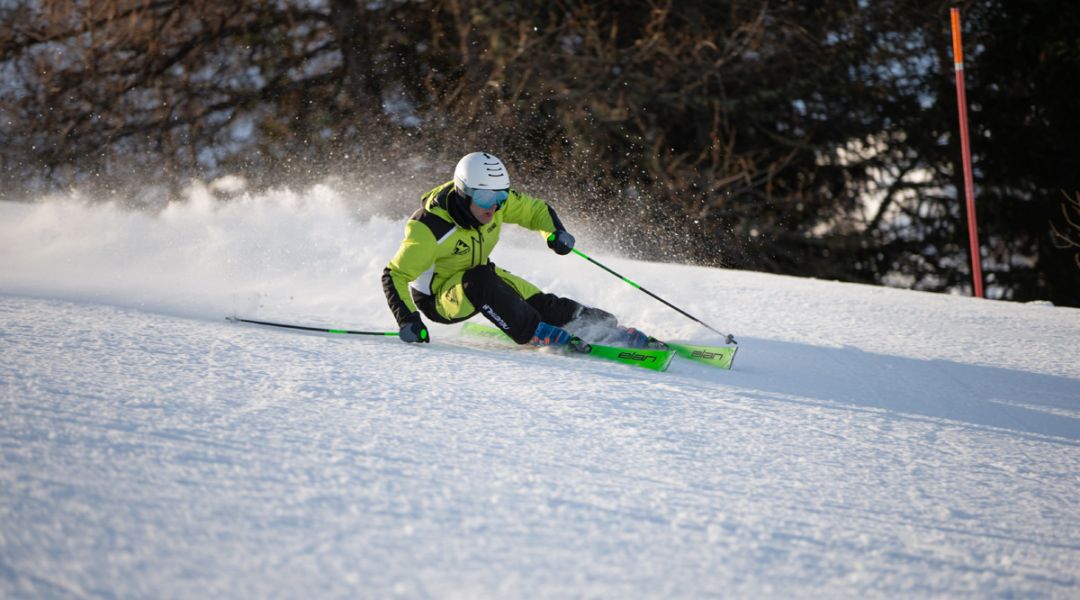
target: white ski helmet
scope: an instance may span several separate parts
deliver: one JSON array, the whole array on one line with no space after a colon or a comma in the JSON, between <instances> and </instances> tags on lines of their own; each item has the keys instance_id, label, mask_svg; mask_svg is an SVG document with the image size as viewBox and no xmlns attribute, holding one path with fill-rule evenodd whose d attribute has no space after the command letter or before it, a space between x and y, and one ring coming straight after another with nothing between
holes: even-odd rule
<instances>
[{"instance_id":1,"label":"white ski helmet","mask_svg":"<svg viewBox=\"0 0 1080 600\"><path fill-rule=\"evenodd\" d=\"M454 182L456 190L467 198L472 198L474 190L480 189L489 190L507 190L510 185L510 181L507 170L499 158L483 152L474 152L465 156L457 163L454 174Z\"/></svg>"}]
</instances>

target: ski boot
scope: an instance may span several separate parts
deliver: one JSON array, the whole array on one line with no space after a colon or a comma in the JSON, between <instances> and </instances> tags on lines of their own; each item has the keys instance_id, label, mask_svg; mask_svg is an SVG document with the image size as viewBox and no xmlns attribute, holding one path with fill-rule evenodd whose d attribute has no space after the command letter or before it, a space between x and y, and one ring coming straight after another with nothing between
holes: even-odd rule
<instances>
[{"instance_id":1,"label":"ski boot","mask_svg":"<svg viewBox=\"0 0 1080 600\"><path fill-rule=\"evenodd\" d=\"M548 346L561 347L567 345L573 337L570 333L563 329L541 321L538 325L529 343L535 346Z\"/></svg>"},{"instance_id":2,"label":"ski boot","mask_svg":"<svg viewBox=\"0 0 1080 600\"><path fill-rule=\"evenodd\" d=\"M612 345L623 346L630 348L667 349L667 345L661 341L648 335L641 331L634 328L628 328L620 325L615 327L615 331L609 339Z\"/></svg>"},{"instance_id":3,"label":"ski boot","mask_svg":"<svg viewBox=\"0 0 1080 600\"><path fill-rule=\"evenodd\" d=\"M536 330L529 344L536 346L550 346L564 349L569 352L582 353L586 354L591 351L591 347L585 341L563 329L541 321L538 325Z\"/></svg>"}]
</instances>

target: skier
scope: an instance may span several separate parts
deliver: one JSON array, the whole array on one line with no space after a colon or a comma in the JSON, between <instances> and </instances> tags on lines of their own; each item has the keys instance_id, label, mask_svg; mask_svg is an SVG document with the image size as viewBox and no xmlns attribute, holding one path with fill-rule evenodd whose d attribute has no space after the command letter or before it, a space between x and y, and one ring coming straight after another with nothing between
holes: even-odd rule
<instances>
[{"instance_id":1,"label":"skier","mask_svg":"<svg viewBox=\"0 0 1080 600\"><path fill-rule=\"evenodd\" d=\"M388 303L400 328L400 340L412 343L425 343L431 339L420 313L435 322L449 324L464 321L479 312L519 344L564 346L577 338L571 333L604 332L605 341L633 347L648 347L653 341L642 332L619 326L613 314L547 292L490 262L489 256L498 241L504 221L541 233L548 239L547 246L557 254L565 255L572 251L575 240L546 202L511 189L507 169L496 156L476 151L463 157L456 165L453 179L422 196L422 207L412 215L405 228L405 239L383 272L382 283Z\"/></svg>"}]
</instances>

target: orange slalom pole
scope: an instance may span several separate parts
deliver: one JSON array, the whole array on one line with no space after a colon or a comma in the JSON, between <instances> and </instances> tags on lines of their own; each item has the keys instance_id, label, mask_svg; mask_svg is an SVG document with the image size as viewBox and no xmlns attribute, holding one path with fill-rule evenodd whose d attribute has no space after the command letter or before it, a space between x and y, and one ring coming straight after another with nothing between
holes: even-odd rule
<instances>
[{"instance_id":1,"label":"orange slalom pole","mask_svg":"<svg viewBox=\"0 0 1080 600\"><path fill-rule=\"evenodd\" d=\"M973 186L973 181L964 78L963 55L962 50L959 8L951 8L951 19L955 73L959 116L964 180L974 291L975 297L984 298L983 281L981 269L981 260Z\"/></svg>"}]
</instances>

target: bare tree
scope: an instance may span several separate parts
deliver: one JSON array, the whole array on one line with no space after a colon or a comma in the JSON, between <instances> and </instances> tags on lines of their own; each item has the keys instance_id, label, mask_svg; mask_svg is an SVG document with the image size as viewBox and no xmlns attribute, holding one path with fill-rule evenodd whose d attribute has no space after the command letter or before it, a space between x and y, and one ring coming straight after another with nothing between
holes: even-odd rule
<instances>
[{"instance_id":1,"label":"bare tree","mask_svg":"<svg viewBox=\"0 0 1080 600\"><path fill-rule=\"evenodd\" d=\"M1050 225L1055 245L1058 249L1073 251L1073 260L1079 270L1080 268L1080 192L1070 198L1067 194L1060 207L1065 226L1061 228L1051 220Z\"/></svg>"},{"instance_id":2,"label":"bare tree","mask_svg":"<svg viewBox=\"0 0 1080 600\"><path fill-rule=\"evenodd\" d=\"M920 289L943 290L965 285L963 216L956 199L955 109L947 75L952 72L945 0L774 2L766 0L551 0L547 3L494 0L9 0L0 9L0 199L67 185L123 191L125 182L168 184L241 172L255 185L296 184L333 174L344 178L393 180L403 208L464 152L478 147L498 152L515 166L516 181L568 208L573 218L601 228L624 248L643 256L867 282L894 281ZM1064 205L1066 221L1047 236L1045 220L1057 211L1045 190L1067 188L1076 161L1073 74L1080 58L1070 45L1079 8L990 1L963 3L971 23L969 66L973 142L980 187L980 224L990 232L988 280L1008 298L1046 297L1061 305L1080 301L1073 264L1075 202Z\"/></svg>"},{"instance_id":3,"label":"bare tree","mask_svg":"<svg viewBox=\"0 0 1080 600\"><path fill-rule=\"evenodd\" d=\"M229 158L231 147L248 146L256 137L278 138L303 132L302 106L313 90L331 89L343 79L344 68L327 12L308 7L309 3L250 0L223 3L206 0L45 0L23 3L6 12L0 36L3 69L9 84L0 97L12 140L24 158L48 178L66 182L86 183L132 171L151 176L159 172L166 178L200 171ZM249 157L256 163L269 161L282 156L260 156L258 149ZM292 103L292 111L284 112L279 109Z\"/></svg>"}]
</instances>

